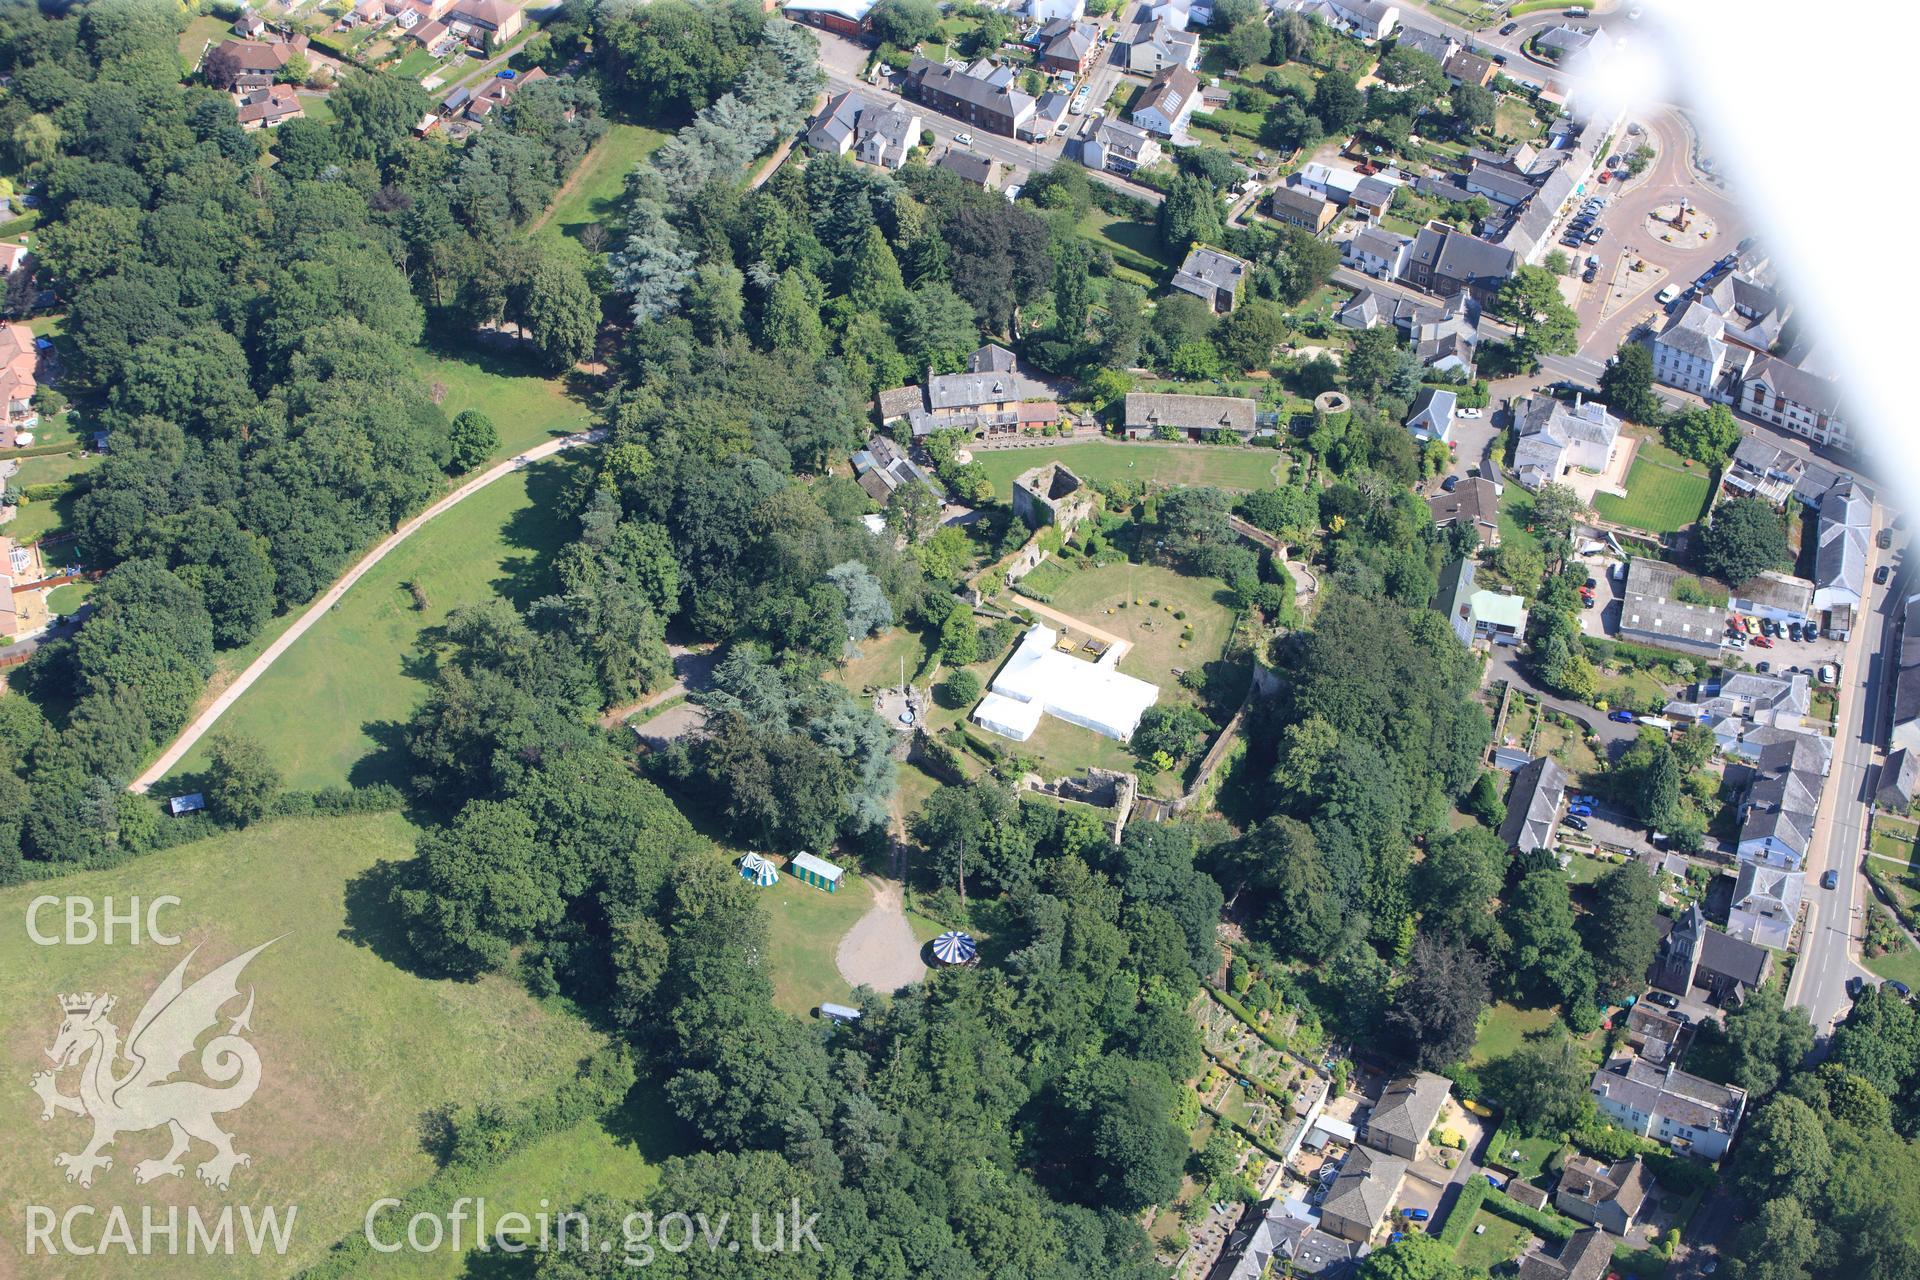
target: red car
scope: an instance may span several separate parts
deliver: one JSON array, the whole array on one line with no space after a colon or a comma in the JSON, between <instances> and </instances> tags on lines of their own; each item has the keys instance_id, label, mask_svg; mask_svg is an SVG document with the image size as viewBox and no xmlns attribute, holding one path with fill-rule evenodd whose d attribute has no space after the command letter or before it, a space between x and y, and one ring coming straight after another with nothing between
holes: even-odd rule
<instances>
[{"instance_id":1,"label":"red car","mask_svg":"<svg viewBox=\"0 0 1920 1280\"><path fill-rule=\"evenodd\" d=\"M1750 643L1757 647L1764 648L1769 648L1774 647L1774 642L1769 638L1763 635L1752 637Z\"/></svg>"},{"instance_id":2,"label":"red car","mask_svg":"<svg viewBox=\"0 0 1920 1280\"><path fill-rule=\"evenodd\" d=\"M1603 171L1599 176L1598 180L1600 184L1606 184L1610 182L1612 178L1612 171Z\"/></svg>"}]
</instances>

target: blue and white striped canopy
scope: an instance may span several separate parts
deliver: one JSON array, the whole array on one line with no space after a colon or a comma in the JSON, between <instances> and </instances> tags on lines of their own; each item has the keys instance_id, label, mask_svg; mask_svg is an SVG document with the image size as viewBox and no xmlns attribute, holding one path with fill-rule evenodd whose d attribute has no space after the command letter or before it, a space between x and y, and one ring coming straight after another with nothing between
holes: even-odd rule
<instances>
[{"instance_id":1,"label":"blue and white striped canopy","mask_svg":"<svg viewBox=\"0 0 1920 1280\"><path fill-rule=\"evenodd\" d=\"M966 932L949 931L936 938L932 944L932 951L936 960L945 965L967 964L973 962L977 956L977 944Z\"/></svg>"}]
</instances>

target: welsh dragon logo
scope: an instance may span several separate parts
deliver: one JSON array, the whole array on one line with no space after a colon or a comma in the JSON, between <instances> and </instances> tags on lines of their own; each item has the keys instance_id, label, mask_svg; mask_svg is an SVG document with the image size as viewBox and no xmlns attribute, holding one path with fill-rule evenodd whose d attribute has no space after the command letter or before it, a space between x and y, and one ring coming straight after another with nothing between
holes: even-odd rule
<instances>
[{"instance_id":1,"label":"welsh dragon logo","mask_svg":"<svg viewBox=\"0 0 1920 1280\"><path fill-rule=\"evenodd\" d=\"M155 989L133 1023L123 1047L118 1028L107 1018L117 1003L112 995L90 993L60 996L63 1022L48 1055L56 1067L33 1075L30 1086L43 1102L43 1121L62 1111L92 1118L93 1136L82 1152L55 1156L68 1181L90 1188L97 1171L112 1169L113 1159L102 1152L121 1135L167 1126L172 1142L164 1157L139 1161L133 1168L137 1184L184 1173L181 1160L196 1139L212 1146L215 1153L195 1170L202 1182L225 1191L235 1166L251 1164L251 1156L234 1151L232 1138L213 1118L244 1106L258 1089L261 1073L260 1055L241 1033L249 1030L254 1006L253 990L247 989L245 1007L199 1051L199 1070L220 1087L176 1078L201 1035L221 1022L221 1010L240 995L238 979L247 964L276 938L238 956L186 986L182 978L195 952L190 952ZM58 1074L78 1066L78 1096L59 1093Z\"/></svg>"}]
</instances>

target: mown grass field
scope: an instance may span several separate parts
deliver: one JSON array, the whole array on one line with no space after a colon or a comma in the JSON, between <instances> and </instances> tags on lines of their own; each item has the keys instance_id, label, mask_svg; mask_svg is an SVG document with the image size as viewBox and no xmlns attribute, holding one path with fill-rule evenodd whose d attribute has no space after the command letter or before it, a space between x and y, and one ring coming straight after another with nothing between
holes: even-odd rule
<instances>
[{"instance_id":1,"label":"mown grass field","mask_svg":"<svg viewBox=\"0 0 1920 1280\"><path fill-rule=\"evenodd\" d=\"M1160 244L1157 229L1147 224L1115 217L1095 207L1082 217L1076 228L1083 237L1111 252L1120 271L1118 275L1129 282L1152 288L1164 285L1177 264L1170 262Z\"/></svg>"},{"instance_id":2,"label":"mown grass field","mask_svg":"<svg viewBox=\"0 0 1920 1280\"><path fill-rule=\"evenodd\" d=\"M553 437L580 431L590 424L591 412L585 404L569 395L562 381L546 377L524 362L478 349L465 349L455 352L415 350L412 357L424 385L436 396L449 421L465 409L478 409L493 421L501 439L493 457L506 458Z\"/></svg>"},{"instance_id":3,"label":"mown grass field","mask_svg":"<svg viewBox=\"0 0 1920 1280\"><path fill-rule=\"evenodd\" d=\"M1554 1026L1558 1017L1552 1009L1524 1010L1503 1001L1493 1005L1483 1016L1478 1035L1468 1059L1468 1066L1479 1066L1512 1053L1522 1047L1529 1033L1541 1032Z\"/></svg>"},{"instance_id":4,"label":"mown grass field","mask_svg":"<svg viewBox=\"0 0 1920 1280\"><path fill-rule=\"evenodd\" d=\"M23 496L14 519L0 529L18 544L30 543L65 531L73 506L79 495L77 489L54 499L25 499L23 491L30 485L70 480L98 466L102 455L54 454L20 459L18 471L7 481L8 489Z\"/></svg>"},{"instance_id":5,"label":"mown grass field","mask_svg":"<svg viewBox=\"0 0 1920 1280\"><path fill-rule=\"evenodd\" d=\"M303 789L404 780L407 769L399 730L423 696L432 670L416 648L423 632L441 625L453 609L502 595L523 607L546 591L546 559L571 533L555 497L573 461L558 457L502 479L422 527L356 584L332 612L296 642L222 718L215 731L244 734L259 741L290 787ZM190 754L162 789L205 768L205 745ZM418 583L427 596L426 609L417 611L407 583Z\"/></svg>"},{"instance_id":6,"label":"mown grass field","mask_svg":"<svg viewBox=\"0 0 1920 1280\"><path fill-rule=\"evenodd\" d=\"M1626 498L1608 494L1596 494L1593 508L1602 518L1655 533L1675 532L1697 522L1704 513L1713 490L1712 472L1696 464L1690 469L1682 466L1679 457L1649 441L1643 441L1628 473Z\"/></svg>"},{"instance_id":7,"label":"mown grass field","mask_svg":"<svg viewBox=\"0 0 1920 1280\"><path fill-rule=\"evenodd\" d=\"M379 863L410 858L415 830L397 814L278 821L132 860L119 868L0 890L0 995L0 1077L8 1081L8 1142L0 1146L0 1196L8 1222L22 1223L25 1205L128 1207L138 1225L139 1206L195 1205L208 1214L227 1204L298 1206L288 1257L149 1256L137 1265L143 1278L284 1276L314 1262L334 1240L356 1229L373 1198L403 1194L435 1171L425 1140L438 1109L479 1100L515 1101L552 1088L602 1041L584 1022L500 977L468 983L421 979L391 962L395 926L382 885L363 876ZM188 981L255 945L277 938L242 975L256 996L249 1038L263 1061L260 1088L249 1104L222 1119L253 1164L238 1169L226 1194L203 1186L192 1173L135 1188L133 1164L165 1154L165 1132L124 1133L113 1148L114 1165L85 1190L65 1182L53 1156L84 1146L86 1123L65 1112L46 1122L26 1086L60 1027L59 992L106 991L119 1000L110 1018L124 1035L154 987L197 945ZM39 946L23 928L28 901L43 892L127 902L172 894L182 901L161 920L182 938L181 946ZM126 1258L22 1259L23 1233L0 1233L0 1275L90 1278L131 1274ZM557 1150L548 1160L586 1159Z\"/></svg>"},{"instance_id":8,"label":"mown grass field","mask_svg":"<svg viewBox=\"0 0 1920 1280\"><path fill-rule=\"evenodd\" d=\"M1481 1274L1518 1256L1532 1239L1532 1233L1523 1227L1492 1214L1483 1208L1477 1210L1467 1233L1455 1250L1455 1260L1471 1274ZM1485 1234L1474 1234L1475 1226L1485 1226Z\"/></svg>"},{"instance_id":9,"label":"mown grass field","mask_svg":"<svg viewBox=\"0 0 1920 1280\"><path fill-rule=\"evenodd\" d=\"M650 127L615 122L595 144L576 170L570 183L534 225L534 231L578 238L583 227L595 223L616 223L627 177L631 170L667 140L670 134Z\"/></svg>"},{"instance_id":10,"label":"mown grass field","mask_svg":"<svg viewBox=\"0 0 1920 1280\"><path fill-rule=\"evenodd\" d=\"M1162 485L1208 485L1242 491L1275 486L1285 466L1285 455L1273 449L1227 446L1192 446L1094 441L1046 447L982 451L975 455L993 484L996 500L1009 501L1014 478L1032 468L1058 460L1086 482L1095 483L1124 479L1147 481Z\"/></svg>"}]
</instances>

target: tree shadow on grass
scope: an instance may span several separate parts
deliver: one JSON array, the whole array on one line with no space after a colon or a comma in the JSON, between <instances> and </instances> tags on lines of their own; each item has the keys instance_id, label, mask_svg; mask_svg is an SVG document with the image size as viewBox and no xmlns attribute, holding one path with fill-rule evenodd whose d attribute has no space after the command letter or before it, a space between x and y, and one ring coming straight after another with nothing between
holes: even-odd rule
<instances>
[{"instance_id":1,"label":"tree shadow on grass","mask_svg":"<svg viewBox=\"0 0 1920 1280\"><path fill-rule=\"evenodd\" d=\"M343 940L371 951L381 959L407 972L426 977L451 977L426 964L413 949L406 936L404 924L393 901L393 893L405 880L407 864L383 859L348 881L344 891L345 923L339 934Z\"/></svg>"},{"instance_id":2,"label":"tree shadow on grass","mask_svg":"<svg viewBox=\"0 0 1920 1280\"><path fill-rule=\"evenodd\" d=\"M348 782L354 789L384 784L404 788L410 769L406 723L384 720L364 723L360 728L375 744L374 748L352 765L348 773Z\"/></svg>"},{"instance_id":3,"label":"tree shadow on grass","mask_svg":"<svg viewBox=\"0 0 1920 1280\"><path fill-rule=\"evenodd\" d=\"M539 464L526 470L525 479L529 502L511 513L502 531L503 541L517 553L503 558L502 575L491 584L496 593L522 611L555 588L551 573L551 557L573 535L577 468L564 462Z\"/></svg>"}]
</instances>

